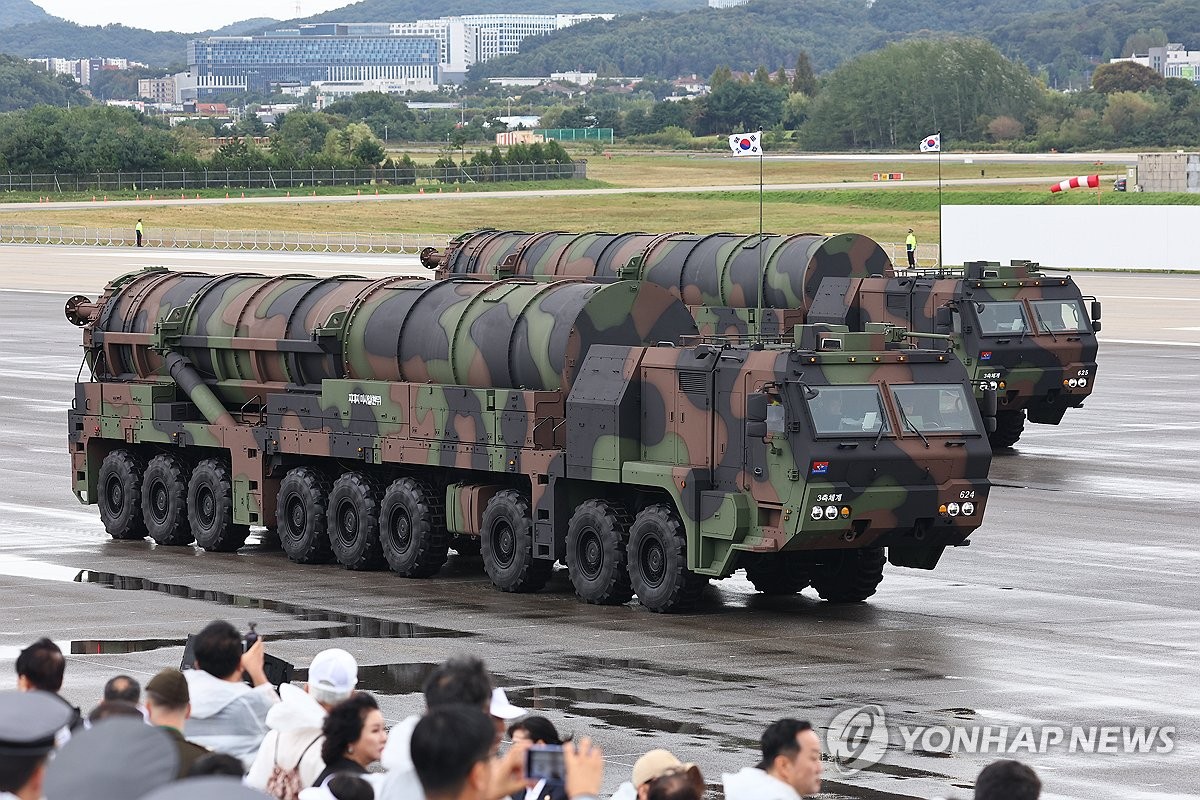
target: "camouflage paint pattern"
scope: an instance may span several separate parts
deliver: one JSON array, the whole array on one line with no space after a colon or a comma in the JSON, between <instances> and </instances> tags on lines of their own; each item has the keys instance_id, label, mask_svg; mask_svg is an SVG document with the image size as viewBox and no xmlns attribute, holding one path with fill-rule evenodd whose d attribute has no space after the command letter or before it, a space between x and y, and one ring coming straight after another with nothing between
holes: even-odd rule
<instances>
[{"instance_id":1,"label":"camouflage paint pattern","mask_svg":"<svg viewBox=\"0 0 1200 800\"><path fill-rule=\"evenodd\" d=\"M443 253L432 254L426 262L452 274L592 275L601 280L636 276L667 288L690 307L702 335L739 339L783 335L801 322L831 322L862 331L869 322L885 322L918 332L956 334L958 355L968 367L979 399L989 387L997 390L1000 411L1026 412L1032 422L1058 424L1067 408L1080 407L1095 385L1097 341L1091 329L1056 333L1038 322L1031 302L1043 300L1082 301L1083 297L1069 276L1048 276L1026 261L1006 266L980 261L955 269L907 271L895 268L882 248L868 237L852 234L825 237L812 234L768 235L715 234L583 234L486 231L470 232L455 239ZM1031 328L1027 336L1005 336L981 333L973 303L1018 301L1025 305ZM939 308L954 309L954 326L944 329L936 325ZM503 242L499 250L482 245Z\"/></svg>"},{"instance_id":2,"label":"camouflage paint pattern","mask_svg":"<svg viewBox=\"0 0 1200 800\"><path fill-rule=\"evenodd\" d=\"M846 324L857 330L871 322L887 323L916 331L954 333L957 353L968 369L979 398L988 387L997 390L1000 411L1027 410L1031 421L1057 424L1067 408L1080 406L1094 388L1098 342L1080 291L1070 275L1046 275L1027 262L1006 267L980 261L959 269L923 272L891 279L826 282L809 315L809 321ZM980 309L993 302L1019 303L1028 326L1025 331L990 332L981 326ZM1081 325L1072 330L1056 329L1032 303L1054 300L1076 309ZM944 330L937 327L937 311L944 308L952 310L951 327Z\"/></svg>"},{"instance_id":3,"label":"camouflage paint pattern","mask_svg":"<svg viewBox=\"0 0 1200 800\"><path fill-rule=\"evenodd\" d=\"M435 266L444 274L571 276L608 280L638 277L669 289L689 306L762 307L781 309L806 309L822 278L884 276L892 274L892 264L885 251L870 238L856 234L828 236L815 234L765 235L668 233L532 233L487 230L467 233L453 240L445 251L424 259L427 266Z\"/></svg>"},{"instance_id":4,"label":"camouflage paint pattern","mask_svg":"<svg viewBox=\"0 0 1200 800\"><path fill-rule=\"evenodd\" d=\"M94 503L99 464L116 447L146 453L170 449L190 463L223 451L231 464L235 522L273 525L279 480L293 466L362 471L382 478L409 473L449 488L456 530L472 531L487 495L498 487L521 488L530 496L536 548L546 557L563 557L566 521L577 504L593 496L624 503L639 495L673 501L687 534L689 567L703 575L728 576L742 554L887 545L902 563L962 542L980 524L986 503L990 451L974 406L969 430L920 436L905 432L889 390L907 384L967 385L964 369L948 352L908 348L880 329L857 334L828 326L805 326L790 342L744 346L698 341L692 316L668 290L642 282L430 281L209 276L153 271L115 280L82 322L94 380L79 383L69 419L74 489ZM846 384L879 388L891 431L832 437L814 433L804 392ZM765 392L786 407L786 425L764 437L747 434L747 398ZM969 496L975 507L970 515L948 513L947 504ZM839 514L825 519L823 508L832 503Z\"/></svg>"}]
</instances>

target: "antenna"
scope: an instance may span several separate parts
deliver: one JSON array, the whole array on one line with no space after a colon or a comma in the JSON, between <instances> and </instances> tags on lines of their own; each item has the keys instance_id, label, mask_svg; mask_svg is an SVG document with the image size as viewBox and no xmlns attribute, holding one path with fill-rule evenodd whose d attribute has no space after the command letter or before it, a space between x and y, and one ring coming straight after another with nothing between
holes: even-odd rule
<instances>
[{"instance_id":1,"label":"antenna","mask_svg":"<svg viewBox=\"0 0 1200 800\"><path fill-rule=\"evenodd\" d=\"M295 7L295 14L296 18L302 17L301 0L296 0Z\"/></svg>"}]
</instances>

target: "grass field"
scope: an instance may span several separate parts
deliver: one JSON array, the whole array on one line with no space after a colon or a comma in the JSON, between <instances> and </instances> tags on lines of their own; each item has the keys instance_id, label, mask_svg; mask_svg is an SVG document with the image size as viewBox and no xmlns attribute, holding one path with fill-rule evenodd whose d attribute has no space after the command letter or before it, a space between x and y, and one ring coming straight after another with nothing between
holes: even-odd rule
<instances>
[{"instance_id":1,"label":"grass field","mask_svg":"<svg viewBox=\"0 0 1200 800\"><path fill-rule=\"evenodd\" d=\"M759 225L758 161L711 157L617 155L613 158L591 157L588 182L543 182L535 184L444 187L454 198L419 197L406 201L375 202L369 187L362 203L281 202L269 206L242 204L194 206L117 206L101 202L85 210L58 210L34 205L15 211L0 211L0 223L129 228L139 216L149 228L347 232L397 232L454 234L480 227L533 230L756 231ZM768 162L767 189L763 197L763 229L776 232L861 233L883 242L902 242L908 227L914 228L921 243L938 241L938 190L907 188L900 182L865 190L771 191L770 183L868 181L873 172L904 171L907 179L937 178L936 160L911 164L824 162ZM1071 204L1096 202L1096 192L1080 191L1051 195L1044 179L1025 185L944 187L943 204ZM542 190L612 186L696 186L745 184L740 191L675 194L648 192L623 195L542 197ZM1026 164L987 164L987 177L1040 177L1065 165ZM1106 189L1101 201L1127 203L1200 202L1200 197L1112 193ZM979 177L980 166L962 163L963 156L943 160L944 179ZM529 189L529 195L516 198L488 197L484 189ZM325 187L320 194L357 194L356 187ZM382 192L415 194L415 187L383 187ZM223 189L199 194L221 197ZM280 193L259 191L246 196Z\"/></svg>"}]
</instances>

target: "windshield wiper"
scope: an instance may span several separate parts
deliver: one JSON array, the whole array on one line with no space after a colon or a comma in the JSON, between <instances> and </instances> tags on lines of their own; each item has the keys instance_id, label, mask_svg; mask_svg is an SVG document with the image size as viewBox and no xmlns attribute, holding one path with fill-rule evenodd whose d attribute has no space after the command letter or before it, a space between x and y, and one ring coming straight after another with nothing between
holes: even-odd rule
<instances>
[{"instance_id":1,"label":"windshield wiper","mask_svg":"<svg viewBox=\"0 0 1200 800\"><path fill-rule=\"evenodd\" d=\"M1037 306L1033 304L1033 309L1040 326L1050 334L1054 342L1057 342L1057 338L1054 333L1051 327L1046 324Z\"/></svg>"},{"instance_id":2,"label":"windshield wiper","mask_svg":"<svg viewBox=\"0 0 1200 800\"><path fill-rule=\"evenodd\" d=\"M1019 339L1019 344L1023 344L1023 341L1028 332L1029 328L1027 324L1027 321L1023 314L1022 314L1020 318L1022 327L1021 332Z\"/></svg>"},{"instance_id":3,"label":"windshield wiper","mask_svg":"<svg viewBox=\"0 0 1200 800\"><path fill-rule=\"evenodd\" d=\"M896 405L897 405L902 422L913 432L917 434L922 440L927 448L930 446L927 438L911 421L908 417L901 402L897 399Z\"/></svg>"},{"instance_id":4,"label":"windshield wiper","mask_svg":"<svg viewBox=\"0 0 1200 800\"><path fill-rule=\"evenodd\" d=\"M881 394L877 391L876 399L880 415L880 422L876 437L872 448L876 450L881 439L885 429L887 417Z\"/></svg>"}]
</instances>

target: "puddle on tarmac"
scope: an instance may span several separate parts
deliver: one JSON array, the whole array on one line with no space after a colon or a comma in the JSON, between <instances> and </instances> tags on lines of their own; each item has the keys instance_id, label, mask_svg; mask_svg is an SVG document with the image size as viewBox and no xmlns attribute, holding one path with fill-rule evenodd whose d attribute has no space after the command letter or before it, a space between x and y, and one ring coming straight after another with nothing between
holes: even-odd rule
<instances>
[{"instance_id":1,"label":"puddle on tarmac","mask_svg":"<svg viewBox=\"0 0 1200 800\"><path fill-rule=\"evenodd\" d=\"M328 622L336 624L306 630L277 633L263 632L275 640L327 639L336 638L459 638L473 636L473 633L367 616L307 607L285 602L228 593L220 591L196 589L185 585L160 582L142 578L92 570L80 570L74 580L80 583L90 583L121 590L160 592L175 597L206 602L243 609L260 609L291 616L298 620L310 622Z\"/></svg>"}]
</instances>

